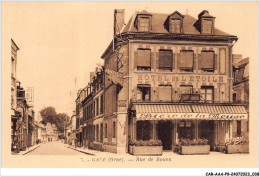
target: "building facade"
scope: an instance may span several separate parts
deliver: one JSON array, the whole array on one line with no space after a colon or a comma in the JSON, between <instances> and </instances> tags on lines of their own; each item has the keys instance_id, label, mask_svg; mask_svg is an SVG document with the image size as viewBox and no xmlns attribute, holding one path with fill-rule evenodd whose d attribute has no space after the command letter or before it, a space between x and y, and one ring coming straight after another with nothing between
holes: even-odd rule
<instances>
[{"instance_id":1,"label":"building facade","mask_svg":"<svg viewBox=\"0 0 260 177\"><path fill-rule=\"evenodd\" d=\"M171 14L152 13L145 11L135 13L124 27L124 10L115 10L115 24L114 28L115 37L102 56L104 60L105 76L104 99L105 105L103 126L104 142L107 151L119 153L124 153L128 151L128 144L130 140L136 139L140 140L161 139L164 150L174 150L180 139L195 139L206 138L213 151L218 144L222 144L234 137L233 128L236 121L247 120L248 115L245 109L245 104L234 102L232 98L233 92L232 69L232 50L234 43L238 40L237 36L228 34L215 27L215 17L205 10L200 13L197 18L182 14L176 11Z\"/></svg>"},{"instance_id":2,"label":"building facade","mask_svg":"<svg viewBox=\"0 0 260 177\"><path fill-rule=\"evenodd\" d=\"M243 102L247 103L246 110L249 115L249 58L244 58L243 60L241 55L241 59L234 61L233 66L233 100L236 102ZM236 136L241 136L245 138L243 139L249 140L249 118L248 116L248 120L241 120L234 122L234 128L233 135Z\"/></svg>"}]
</instances>

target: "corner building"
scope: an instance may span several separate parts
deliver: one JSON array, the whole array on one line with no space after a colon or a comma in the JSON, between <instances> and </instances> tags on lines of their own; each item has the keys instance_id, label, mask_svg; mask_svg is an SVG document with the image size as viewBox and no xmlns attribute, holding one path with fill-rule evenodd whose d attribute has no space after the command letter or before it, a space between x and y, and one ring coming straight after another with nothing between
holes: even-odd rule
<instances>
[{"instance_id":1,"label":"corner building","mask_svg":"<svg viewBox=\"0 0 260 177\"><path fill-rule=\"evenodd\" d=\"M177 11L171 14L152 13L145 11L135 13L124 26L124 10L116 9L114 16L114 38L103 54L105 72L104 101L104 129L103 150L122 154L128 152L128 144L131 139L147 140L152 139L161 139L164 150L173 150L181 138L197 139L206 137L213 151L216 145L221 144L232 138L233 132L232 127L234 122L248 119L244 104L234 102L232 98L232 47L238 39L237 36L228 34L215 27L215 17L205 10L200 13L197 18L182 14Z\"/></svg>"}]
</instances>

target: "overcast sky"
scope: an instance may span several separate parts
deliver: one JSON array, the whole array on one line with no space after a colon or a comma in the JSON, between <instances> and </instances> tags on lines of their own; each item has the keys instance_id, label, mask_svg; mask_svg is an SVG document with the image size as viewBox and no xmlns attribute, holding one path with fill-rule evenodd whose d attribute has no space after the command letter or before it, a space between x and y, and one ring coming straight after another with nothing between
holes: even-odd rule
<instances>
[{"instance_id":1,"label":"overcast sky","mask_svg":"<svg viewBox=\"0 0 260 177\"><path fill-rule=\"evenodd\" d=\"M176 10L183 14L187 13L196 18L202 10L208 10L210 14L216 17L215 26L220 29L230 34L237 35L239 39L234 48L233 53L240 54L251 59L257 59L258 22L257 15L257 2L209 2L113 2L8 2L2 2L2 33L9 42L5 44L10 46L10 37L14 40L20 49L18 54L17 77L24 87L31 86L35 87L35 110L38 111L45 106L54 106L57 112L64 112L70 115L73 113L69 104L71 100L69 94L71 90L82 88L89 80L89 72L94 71L97 63L104 63L100 57L112 39L113 31L113 10L117 8L120 9L125 9L125 24L134 12L144 10L153 12L166 13L170 14Z\"/></svg>"}]
</instances>

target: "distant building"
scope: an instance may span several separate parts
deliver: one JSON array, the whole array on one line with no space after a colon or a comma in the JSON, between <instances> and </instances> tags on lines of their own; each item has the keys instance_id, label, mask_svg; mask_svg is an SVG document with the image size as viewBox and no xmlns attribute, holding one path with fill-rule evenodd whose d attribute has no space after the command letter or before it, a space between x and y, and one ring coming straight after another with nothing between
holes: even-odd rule
<instances>
[{"instance_id":1,"label":"distant building","mask_svg":"<svg viewBox=\"0 0 260 177\"><path fill-rule=\"evenodd\" d=\"M246 109L249 114L249 58L244 58L243 60L241 55L241 59L237 60L233 64L233 101L236 102L245 102L247 105ZM247 120L241 120L234 122L234 127L233 136L243 136L247 141L249 138L249 117L247 122Z\"/></svg>"},{"instance_id":2,"label":"distant building","mask_svg":"<svg viewBox=\"0 0 260 177\"><path fill-rule=\"evenodd\" d=\"M45 127L46 129L47 141L49 142L53 141L57 141L58 139L58 131L56 125L54 123L50 123L48 122Z\"/></svg>"},{"instance_id":3,"label":"distant building","mask_svg":"<svg viewBox=\"0 0 260 177\"><path fill-rule=\"evenodd\" d=\"M27 87L26 94L26 98L27 102L33 104L34 102L34 87Z\"/></svg>"}]
</instances>

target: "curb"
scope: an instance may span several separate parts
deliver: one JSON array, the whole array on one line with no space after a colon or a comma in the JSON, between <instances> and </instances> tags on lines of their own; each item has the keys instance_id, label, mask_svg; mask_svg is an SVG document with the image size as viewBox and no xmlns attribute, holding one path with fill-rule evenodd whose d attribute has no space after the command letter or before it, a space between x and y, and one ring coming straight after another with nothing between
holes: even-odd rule
<instances>
[{"instance_id":1,"label":"curb","mask_svg":"<svg viewBox=\"0 0 260 177\"><path fill-rule=\"evenodd\" d=\"M41 144L31 149L29 149L29 150L24 152L24 153L18 155L25 155L30 152L36 149L41 146Z\"/></svg>"},{"instance_id":2,"label":"curb","mask_svg":"<svg viewBox=\"0 0 260 177\"><path fill-rule=\"evenodd\" d=\"M87 154L88 155L94 156L96 155L88 152L85 152L85 151L74 148L73 147L65 146L66 147L73 150L83 153Z\"/></svg>"}]
</instances>

